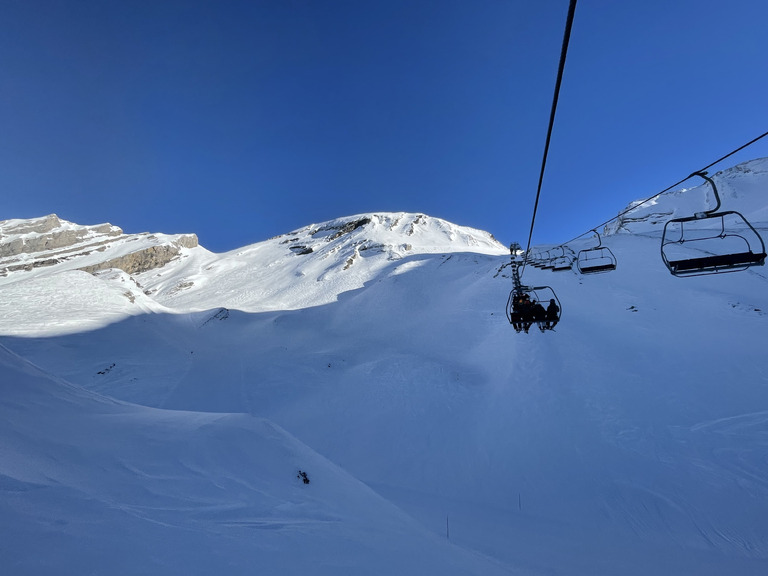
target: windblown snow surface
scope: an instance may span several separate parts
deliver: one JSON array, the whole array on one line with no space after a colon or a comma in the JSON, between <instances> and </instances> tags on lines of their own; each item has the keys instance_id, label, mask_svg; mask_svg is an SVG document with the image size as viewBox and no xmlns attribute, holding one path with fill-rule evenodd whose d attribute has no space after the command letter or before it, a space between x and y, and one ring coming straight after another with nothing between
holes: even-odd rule
<instances>
[{"instance_id":1,"label":"windblown snow surface","mask_svg":"<svg viewBox=\"0 0 768 576\"><path fill-rule=\"evenodd\" d=\"M554 332L515 334L503 311L511 285L508 252L485 233L414 214L364 215L316 225L222 255L193 247L162 268L131 277L117 269L87 275L71 265L8 274L0 280L0 559L4 574L112 574L493 575L763 575L768 573L768 274L764 268L714 276L674 278L658 255L662 225L669 217L708 208L706 187L668 195L640 208L602 238L620 261L614 273L590 275L525 268L524 283L552 286L563 305L562 320ZM760 159L720 174L724 208L741 209L762 234L768 225L768 162ZM570 245L575 251L595 244L587 237Z\"/></svg>"}]
</instances>

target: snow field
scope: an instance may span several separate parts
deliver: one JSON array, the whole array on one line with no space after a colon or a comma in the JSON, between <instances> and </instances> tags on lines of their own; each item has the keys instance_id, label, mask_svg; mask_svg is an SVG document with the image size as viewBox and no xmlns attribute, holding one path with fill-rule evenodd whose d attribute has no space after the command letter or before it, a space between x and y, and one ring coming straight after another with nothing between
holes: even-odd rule
<instances>
[{"instance_id":1,"label":"snow field","mask_svg":"<svg viewBox=\"0 0 768 576\"><path fill-rule=\"evenodd\" d=\"M768 362L764 350L768 305L765 269L712 277L674 279L660 260L658 227L603 238L620 260L616 272L591 276L526 269L524 283L551 286L561 300L564 317L553 333L515 334L503 312L510 286L503 251L420 251L362 250L363 227L334 247L318 237L318 251L303 256L287 252L280 239L217 258L192 250L187 257L137 279L162 309L142 309L114 291L120 277L103 278L44 307L45 298L16 293L17 321L3 324L2 430L4 535L21 525L5 552L19 573L54 574L54 564L83 571L118 567L128 573L207 573L211 571L332 574L503 573L597 575L764 573L768 567L768 385ZM84 551L80 543L99 537L100 547ZM29 560L39 541L51 552ZM295 475L305 468L312 483L304 485ZM352 253L363 255L343 269Z\"/></svg>"}]
</instances>

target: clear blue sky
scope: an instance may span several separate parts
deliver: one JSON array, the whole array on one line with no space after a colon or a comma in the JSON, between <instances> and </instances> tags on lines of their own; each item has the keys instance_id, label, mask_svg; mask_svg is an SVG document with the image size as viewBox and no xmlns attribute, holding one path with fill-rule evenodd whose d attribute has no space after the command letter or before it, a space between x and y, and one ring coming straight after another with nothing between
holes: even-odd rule
<instances>
[{"instance_id":1,"label":"clear blue sky","mask_svg":"<svg viewBox=\"0 0 768 576\"><path fill-rule=\"evenodd\" d=\"M316 222L363 212L418 211L491 232L504 243L527 239L569 0L264 0L260 1L0 0L0 220L53 214L83 224L110 222L129 232L197 233L203 246L220 253ZM650 0L639 2L579 0L533 242L564 242L613 216L631 200L650 196L768 129L768 3L763 0ZM763 141L721 166L768 155L768 142Z\"/></svg>"}]
</instances>

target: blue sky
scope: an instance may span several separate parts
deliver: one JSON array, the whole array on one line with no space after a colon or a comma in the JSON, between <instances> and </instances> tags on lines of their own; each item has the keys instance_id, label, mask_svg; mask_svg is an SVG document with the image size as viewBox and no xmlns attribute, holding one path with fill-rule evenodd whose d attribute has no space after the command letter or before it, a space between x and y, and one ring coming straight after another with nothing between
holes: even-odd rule
<instances>
[{"instance_id":1,"label":"blue sky","mask_svg":"<svg viewBox=\"0 0 768 576\"><path fill-rule=\"evenodd\" d=\"M220 253L313 223L353 214L378 211L420 212L489 231L504 243L527 240L568 6L568 0L381 0L165 1L91 0L1 0L0 11L0 219L33 217L51 213L83 225L110 222L129 232L196 232L204 246ZM577 8L533 242L563 242L612 217L631 200L650 196L768 129L768 4L762 0L617 2L610 0L580 0ZM768 142L762 141L715 169L768 154Z\"/></svg>"}]
</instances>

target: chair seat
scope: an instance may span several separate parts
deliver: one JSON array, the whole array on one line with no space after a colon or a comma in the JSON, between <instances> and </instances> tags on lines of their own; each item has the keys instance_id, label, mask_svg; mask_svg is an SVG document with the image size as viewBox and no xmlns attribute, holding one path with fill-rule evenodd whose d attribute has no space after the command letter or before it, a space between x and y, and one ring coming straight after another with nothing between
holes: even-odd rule
<instances>
[{"instance_id":1,"label":"chair seat","mask_svg":"<svg viewBox=\"0 0 768 576\"><path fill-rule=\"evenodd\" d=\"M682 260L670 261L669 266L673 272L686 272L704 270L712 270L732 268L755 265L763 265L766 257L766 253L741 252L740 253L717 255Z\"/></svg>"},{"instance_id":2,"label":"chair seat","mask_svg":"<svg viewBox=\"0 0 768 576\"><path fill-rule=\"evenodd\" d=\"M616 269L616 265L612 263L590 266L582 264L579 265L579 269L582 274L594 273L601 272L611 271Z\"/></svg>"}]
</instances>

